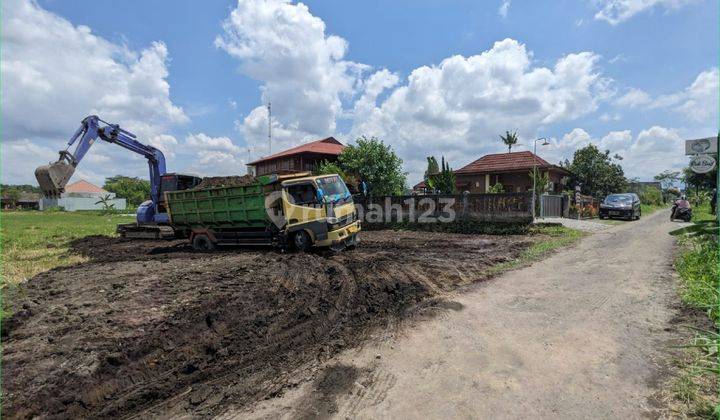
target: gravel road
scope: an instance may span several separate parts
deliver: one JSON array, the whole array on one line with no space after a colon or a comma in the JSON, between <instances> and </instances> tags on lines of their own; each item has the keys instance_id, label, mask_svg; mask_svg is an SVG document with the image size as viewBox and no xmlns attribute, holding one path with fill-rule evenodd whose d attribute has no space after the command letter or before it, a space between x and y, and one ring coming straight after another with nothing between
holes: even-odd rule
<instances>
[{"instance_id":1,"label":"gravel road","mask_svg":"<svg viewBox=\"0 0 720 420\"><path fill-rule=\"evenodd\" d=\"M416 323L399 332L389 332L359 349L345 351L312 379L277 398L265 401L243 412L227 412L225 417L285 418L312 417L365 418L628 418L663 416L657 392L663 381L670 351L681 333L677 325L680 314L677 303L676 280L671 266L675 241L668 233L679 226L668 221L667 211L660 211L639 221L610 227L581 241L578 245L526 268L513 271L449 297L453 302L442 315Z\"/></svg>"}]
</instances>

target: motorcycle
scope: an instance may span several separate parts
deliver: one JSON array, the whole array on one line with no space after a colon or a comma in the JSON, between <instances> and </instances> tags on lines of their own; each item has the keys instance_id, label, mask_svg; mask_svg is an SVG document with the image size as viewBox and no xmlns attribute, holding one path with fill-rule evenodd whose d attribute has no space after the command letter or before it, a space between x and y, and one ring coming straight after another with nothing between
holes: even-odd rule
<instances>
[{"instance_id":1,"label":"motorcycle","mask_svg":"<svg viewBox=\"0 0 720 420\"><path fill-rule=\"evenodd\" d=\"M689 205L681 207L679 207L677 202L675 202L672 207L671 217L670 220L672 221L676 219L679 219L685 222L690 222L692 218L692 210Z\"/></svg>"}]
</instances>

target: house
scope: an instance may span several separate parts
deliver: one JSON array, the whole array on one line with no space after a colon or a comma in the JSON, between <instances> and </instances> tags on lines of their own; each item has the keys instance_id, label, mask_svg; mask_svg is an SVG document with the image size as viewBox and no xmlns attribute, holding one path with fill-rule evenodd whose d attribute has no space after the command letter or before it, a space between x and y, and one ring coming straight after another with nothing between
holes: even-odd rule
<instances>
[{"instance_id":1,"label":"house","mask_svg":"<svg viewBox=\"0 0 720 420\"><path fill-rule=\"evenodd\" d=\"M345 147L345 146L333 137L329 137L324 139L318 140L295 147L263 158L247 164L248 173L257 176L271 174L287 174L310 171L313 171L322 160L335 161Z\"/></svg>"},{"instance_id":2,"label":"house","mask_svg":"<svg viewBox=\"0 0 720 420\"><path fill-rule=\"evenodd\" d=\"M11 194L4 193L0 199L0 204L3 209L16 209L35 210L39 209L39 205L41 197L39 193L23 191L22 190L17 198L13 203L14 197L9 196Z\"/></svg>"},{"instance_id":3,"label":"house","mask_svg":"<svg viewBox=\"0 0 720 420\"><path fill-rule=\"evenodd\" d=\"M66 186L64 191L59 198L43 198L40 202L40 210L55 207L63 207L66 211L89 210L100 210L104 209L104 205L100 201L106 197L109 204L113 205L113 208L117 210L124 210L126 207L126 199L122 198L117 198L115 194L107 191L98 186L84 180L79 180Z\"/></svg>"},{"instance_id":4,"label":"house","mask_svg":"<svg viewBox=\"0 0 720 420\"><path fill-rule=\"evenodd\" d=\"M498 183L502 184L505 192L523 192L532 191L532 179L529 173L536 167L540 175L548 173L551 184L549 190L553 192L558 193L562 191L564 178L570 174L568 170L550 163L529 151L503 153L485 155L454 172L456 179L456 187L459 192L484 193L488 191L490 187ZM425 188L425 183L421 182L412 189L417 192L422 192Z\"/></svg>"}]
</instances>

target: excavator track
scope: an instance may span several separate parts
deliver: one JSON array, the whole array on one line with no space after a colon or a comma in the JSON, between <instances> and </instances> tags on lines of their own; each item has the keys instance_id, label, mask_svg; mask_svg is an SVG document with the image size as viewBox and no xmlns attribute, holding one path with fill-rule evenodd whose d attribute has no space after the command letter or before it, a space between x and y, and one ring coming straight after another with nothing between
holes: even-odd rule
<instances>
[{"instance_id":1,"label":"excavator track","mask_svg":"<svg viewBox=\"0 0 720 420\"><path fill-rule=\"evenodd\" d=\"M117 226L116 232L123 238L148 239L173 239L176 237L174 229L170 226L164 225L140 225L136 223L130 223L128 224L121 224Z\"/></svg>"}]
</instances>

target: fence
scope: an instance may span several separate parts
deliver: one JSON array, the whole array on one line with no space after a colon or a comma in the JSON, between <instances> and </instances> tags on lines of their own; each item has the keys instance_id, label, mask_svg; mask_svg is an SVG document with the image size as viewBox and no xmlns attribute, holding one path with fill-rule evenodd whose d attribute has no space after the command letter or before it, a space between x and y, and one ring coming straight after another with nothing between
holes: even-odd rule
<instances>
[{"instance_id":1,"label":"fence","mask_svg":"<svg viewBox=\"0 0 720 420\"><path fill-rule=\"evenodd\" d=\"M360 216L365 224L429 223L448 223L460 221L465 221L499 223L528 223L532 222L531 207L531 195L526 193L477 194L467 193L466 194L444 195L396 196L372 197L356 196L354 200Z\"/></svg>"}]
</instances>

